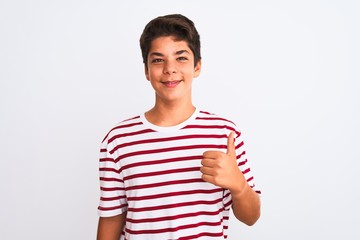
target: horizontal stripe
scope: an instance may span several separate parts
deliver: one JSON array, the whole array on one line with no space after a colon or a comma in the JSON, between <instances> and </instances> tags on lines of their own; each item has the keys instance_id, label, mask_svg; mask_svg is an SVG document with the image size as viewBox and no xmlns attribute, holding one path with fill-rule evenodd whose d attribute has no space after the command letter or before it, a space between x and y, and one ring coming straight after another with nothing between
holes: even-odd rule
<instances>
[{"instance_id":1,"label":"horizontal stripe","mask_svg":"<svg viewBox=\"0 0 360 240\"><path fill-rule=\"evenodd\" d=\"M134 132L131 132L122 134L118 134L112 137L108 140L108 144L109 144L115 140L115 139L125 137L133 136L143 134L154 132L154 130L149 129L146 129L138 131Z\"/></svg>"},{"instance_id":2,"label":"horizontal stripe","mask_svg":"<svg viewBox=\"0 0 360 240\"><path fill-rule=\"evenodd\" d=\"M123 182L123 180L121 179L116 178L112 178L100 177L101 182L102 181L109 182L113 181L116 182Z\"/></svg>"},{"instance_id":3,"label":"horizontal stripe","mask_svg":"<svg viewBox=\"0 0 360 240\"><path fill-rule=\"evenodd\" d=\"M170 228L157 229L139 230L133 230L126 228L126 232L130 233L131 234L151 234L169 232L174 232L185 229L189 229L198 227L203 226L217 226L221 225L221 222L198 222L200 223L184 225L176 227Z\"/></svg>"},{"instance_id":4,"label":"horizontal stripe","mask_svg":"<svg viewBox=\"0 0 360 240\"><path fill-rule=\"evenodd\" d=\"M199 155L195 156L188 156L182 157L170 158L166 159L149 161L143 162L138 162L126 165L121 167L120 171L124 171L126 169L130 168L143 166L150 165L154 165L166 163L173 162L184 161L193 160L197 160L202 159L202 155Z\"/></svg>"},{"instance_id":5,"label":"horizontal stripe","mask_svg":"<svg viewBox=\"0 0 360 240\"><path fill-rule=\"evenodd\" d=\"M134 117L130 119L125 120L120 123L121 124L111 129L105 137L102 142L103 143L108 137L111 132L117 129L121 128L122 125L120 125L126 122L132 120L141 118L139 117L141 116L137 116L135 117Z\"/></svg>"},{"instance_id":6,"label":"horizontal stripe","mask_svg":"<svg viewBox=\"0 0 360 240\"><path fill-rule=\"evenodd\" d=\"M178 240L192 240L197 239L201 237L219 237L223 236L223 232L215 233L205 232L204 232L194 235L187 236L178 238Z\"/></svg>"},{"instance_id":7,"label":"horizontal stripe","mask_svg":"<svg viewBox=\"0 0 360 240\"><path fill-rule=\"evenodd\" d=\"M120 144L113 148L115 149L110 150L111 155L112 154L117 150L120 148L137 145L153 143L164 142L180 140L188 139L192 139L196 138L205 139L209 138L212 139L223 138L227 138L227 136L223 134L222 135L212 134L194 134L192 135L187 135L172 137L163 138L149 139L142 140L136 141L128 142L121 144Z\"/></svg>"},{"instance_id":8,"label":"horizontal stripe","mask_svg":"<svg viewBox=\"0 0 360 240\"><path fill-rule=\"evenodd\" d=\"M236 135L240 135L240 132L237 131L232 127L225 125L188 125L183 128L185 129L227 129L236 133Z\"/></svg>"},{"instance_id":9,"label":"horizontal stripe","mask_svg":"<svg viewBox=\"0 0 360 240\"><path fill-rule=\"evenodd\" d=\"M117 126L110 130L112 131L123 128L129 128L135 126L144 124L141 122L137 122L133 123L127 124ZM137 118L139 118L138 116Z\"/></svg>"},{"instance_id":10,"label":"horizontal stripe","mask_svg":"<svg viewBox=\"0 0 360 240\"><path fill-rule=\"evenodd\" d=\"M127 191L138 189L153 188L164 186L174 185L191 183L204 182L201 178L197 178L195 179L191 179L177 180L162 182L149 184L135 185L127 187L124 189Z\"/></svg>"},{"instance_id":11,"label":"horizontal stripe","mask_svg":"<svg viewBox=\"0 0 360 240\"><path fill-rule=\"evenodd\" d=\"M216 117L197 117L196 120L218 120L228 122L232 124L234 124L233 122L224 118Z\"/></svg>"},{"instance_id":12,"label":"horizontal stripe","mask_svg":"<svg viewBox=\"0 0 360 240\"><path fill-rule=\"evenodd\" d=\"M203 200L187 202L183 202L171 204L166 204L157 206L153 206L137 208L128 208L128 212L144 212L149 211L162 210L166 209L182 207L198 205L210 205L218 203L222 201L222 199L216 199L214 200Z\"/></svg>"},{"instance_id":13,"label":"horizontal stripe","mask_svg":"<svg viewBox=\"0 0 360 240\"><path fill-rule=\"evenodd\" d=\"M107 158L109 157L105 158L101 158L99 159L101 163L102 162L114 162L116 161L112 158Z\"/></svg>"},{"instance_id":14,"label":"horizontal stripe","mask_svg":"<svg viewBox=\"0 0 360 240\"><path fill-rule=\"evenodd\" d=\"M162 175L172 174L177 173L189 172L196 171L200 171L200 167L193 167L189 168L175 169L161 171L157 171L144 173L135 174L124 177L124 181L131 179L137 178L150 177Z\"/></svg>"},{"instance_id":15,"label":"horizontal stripe","mask_svg":"<svg viewBox=\"0 0 360 240\"><path fill-rule=\"evenodd\" d=\"M216 189L202 190L203 189L195 190L181 191L171 192L167 193L150 195L146 196L128 197L128 201L137 201L155 199L164 198L176 196L180 196L198 194L210 194L220 192L224 190L220 188L214 188Z\"/></svg>"},{"instance_id":16,"label":"horizontal stripe","mask_svg":"<svg viewBox=\"0 0 360 240\"><path fill-rule=\"evenodd\" d=\"M125 188L119 187L114 187L110 188L104 187L100 187L100 190L103 191L120 191L125 190Z\"/></svg>"},{"instance_id":17,"label":"horizontal stripe","mask_svg":"<svg viewBox=\"0 0 360 240\"><path fill-rule=\"evenodd\" d=\"M118 169L111 168L107 168L103 167L105 168L99 168L99 171L102 172L111 172L120 173Z\"/></svg>"},{"instance_id":18,"label":"horizontal stripe","mask_svg":"<svg viewBox=\"0 0 360 240\"><path fill-rule=\"evenodd\" d=\"M104 207L100 206L99 205L98 210L105 211L111 211L123 208L128 206L128 204L124 204L120 205L111 207Z\"/></svg>"},{"instance_id":19,"label":"horizontal stripe","mask_svg":"<svg viewBox=\"0 0 360 240\"><path fill-rule=\"evenodd\" d=\"M127 197L125 196L118 196L114 197L101 197L100 200L103 201L113 201L123 199Z\"/></svg>"},{"instance_id":20,"label":"horizontal stripe","mask_svg":"<svg viewBox=\"0 0 360 240\"><path fill-rule=\"evenodd\" d=\"M144 151L131 152L120 156L115 159L115 161L116 163L122 159L133 156L141 155L145 155L152 154L168 152L177 151L187 150L196 149L206 149L210 148L227 149L227 146L225 145L207 144L203 144L205 145L193 145L187 146L173 147L160 149L142 150Z\"/></svg>"},{"instance_id":21,"label":"horizontal stripe","mask_svg":"<svg viewBox=\"0 0 360 240\"><path fill-rule=\"evenodd\" d=\"M214 212L203 211L187 213L182 214L178 214L174 216L170 216L153 218L149 218L135 219L127 218L127 222L138 223L159 222L185 218L194 217L203 215L204 216L212 216L220 214L223 210L224 209L220 209Z\"/></svg>"}]
</instances>

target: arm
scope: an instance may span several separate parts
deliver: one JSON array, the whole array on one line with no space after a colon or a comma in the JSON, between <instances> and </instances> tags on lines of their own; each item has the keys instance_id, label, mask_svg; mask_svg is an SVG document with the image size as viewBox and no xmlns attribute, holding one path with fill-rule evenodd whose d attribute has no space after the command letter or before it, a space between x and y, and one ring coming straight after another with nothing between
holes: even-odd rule
<instances>
[{"instance_id":1,"label":"arm","mask_svg":"<svg viewBox=\"0 0 360 240\"><path fill-rule=\"evenodd\" d=\"M97 240L119 240L124 227L126 215L126 212L116 216L110 217L101 217L99 218L97 235Z\"/></svg>"},{"instance_id":2,"label":"arm","mask_svg":"<svg viewBox=\"0 0 360 240\"><path fill-rule=\"evenodd\" d=\"M214 184L225 189L229 189L232 199L232 207L235 217L242 222L248 225L254 225L260 216L260 199L257 193L251 189L244 176L237 165L233 134L232 132L228 138L227 149L226 153L219 151L208 151L203 154L201 171L203 180Z\"/></svg>"},{"instance_id":3,"label":"arm","mask_svg":"<svg viewBox=\"0 0 360 240\"><path fill-rule=\"evenodd\" d=\"M234 188L230 189L232 200L232 206L233 212L236 218L242 222L250 226L256 223L260 216L260 211L261 205L259 196L249 185L246 181L242 173L239 171L239 177L243 178L242 184L238 184L238 186L234 186Z\"/></svg>"}]
</instances>

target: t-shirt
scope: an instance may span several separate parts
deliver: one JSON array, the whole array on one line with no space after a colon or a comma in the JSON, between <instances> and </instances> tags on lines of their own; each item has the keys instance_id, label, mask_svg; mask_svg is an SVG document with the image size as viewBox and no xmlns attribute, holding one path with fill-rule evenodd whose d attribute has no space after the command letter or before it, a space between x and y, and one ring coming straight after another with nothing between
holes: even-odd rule
<instances>
[{"instance_id":1,"label":"t-shirt","mask_svg":"<svg viewBox=\"0 0 360 240\"><path fill-rule=\"evenodd\" d=\"M179 125L168 127L159 127L148 122L143 114L123 121L110 130L104 139L101 146L99 167L100 175L100 203L98 209L99 216L104 217L114 216L127 211L127 216L121 239L135 240L140 239L154 240L171 239L227 239L229 212L231 205L231 195L229 191L202 180L200 171L202 156L205 151L214 150L226 152L227 148L227 138L231 131L235 132L235 145L238 165L251 187L254 188L254 182L246 155L241 133L233 122L224 118L208 112L196 110L191 117Z\"/></svg>"}]
</instances>

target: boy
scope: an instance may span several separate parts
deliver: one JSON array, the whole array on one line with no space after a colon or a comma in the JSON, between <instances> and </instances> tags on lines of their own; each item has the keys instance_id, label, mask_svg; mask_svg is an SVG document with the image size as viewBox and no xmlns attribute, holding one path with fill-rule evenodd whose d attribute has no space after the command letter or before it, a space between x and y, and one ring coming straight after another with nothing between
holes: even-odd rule
<instances>
[{"instance_id":1,"label":"boy","mask_svg":"<svg viewBox=\"0 0 360 240\"><path fill-rule=\"evenodd\" d=\"M155 18L146 25L140 39L146 79L150 82L155 92L155 106L147 112L121 122L108 133L102 143L100 158L100 176L101 196L99 210L98 240L143 239L167 240L172 239L227 239L227 234L230 206L236 218L248 225L254 224L260 216L260 207L259 192L254 190L253 178L248 167L241 134L233 122L213 114L197 109L192 103L191 91L193 78L199 76L201 68L200 37L192 21L178 13Z\"/></svg>"}]
</instances>

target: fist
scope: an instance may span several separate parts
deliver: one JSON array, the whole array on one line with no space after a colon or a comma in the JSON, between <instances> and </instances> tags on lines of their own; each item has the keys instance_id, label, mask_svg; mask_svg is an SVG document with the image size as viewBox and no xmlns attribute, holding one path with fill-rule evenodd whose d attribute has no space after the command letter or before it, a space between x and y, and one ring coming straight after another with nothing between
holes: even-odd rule
<instances>
[{"instance_id":1,"label":"fist","mask_svg":"<svg viewBox=\"0 0 360 240\"><path fill-rule=\"evenodd\" d=\"M239 186L243 186L245 179L237 164L235 147L234 138L234 134L235 133L231 132L228 137L227 144L227 149L226 153L219 151L207 151L203 153L203 157L201 162L202 166L200 170L202 174L202 179L207 182L211 183L222 188L233 190L238 190Z\"/></svg>"}]
</instances>

